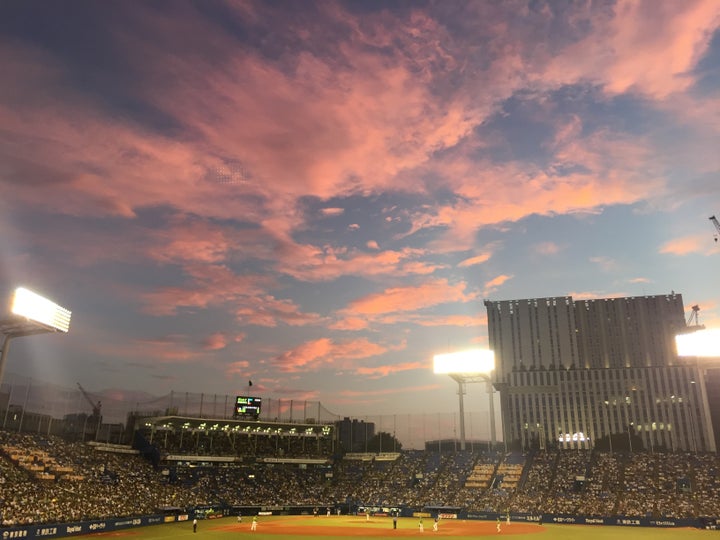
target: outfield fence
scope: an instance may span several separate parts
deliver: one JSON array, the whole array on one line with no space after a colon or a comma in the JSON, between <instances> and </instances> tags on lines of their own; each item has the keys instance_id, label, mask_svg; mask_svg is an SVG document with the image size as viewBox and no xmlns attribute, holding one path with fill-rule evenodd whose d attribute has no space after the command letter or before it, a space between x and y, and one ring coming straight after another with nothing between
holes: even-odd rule
<instances>
[{"instance_id":1,"label":"outfield fence","mask_svg":"<svg viewBox=\"0 0 720 540\"><path fill-rule=\"evenodd\" d=\"M108 535L116 535L129 529L182 522L189 523L194 519L222 518L236 515L241 511L243 516L260 515L264 516L281 515L311 515L312 507L308 506L286 507L217 507L210 508L211 514L205 508L185 509L154 515L136 516L67 523L4 527L2 531L2 540L23 539L30 540L79 536L100 533ZM443 519L490 521L505 521L543 524L548 523L578 525L609 525L626 527L685 528L689 527L716 531L720 525L720 519L668 519L656 520L648 518L625 518L620 516L603 518L571 515L534 515L524 514L468 513L464 511L433 509L414 510L409 508L398 509L400 517L430 517L441 513ZM387 517L391 514L378 507L373 516ZM363 515L368 508L358 508L349 512Z\"/></svg>"}]
</instances>

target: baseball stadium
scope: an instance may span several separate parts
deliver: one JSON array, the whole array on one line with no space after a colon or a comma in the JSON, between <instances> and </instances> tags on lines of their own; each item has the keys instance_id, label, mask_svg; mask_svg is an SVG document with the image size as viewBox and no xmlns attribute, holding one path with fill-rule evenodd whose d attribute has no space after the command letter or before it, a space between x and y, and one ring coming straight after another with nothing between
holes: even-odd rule
<instances>
[{"instance_id":1,"label":"baseball stadium","mask_svg":"<svg viewBox=\"0 0 720 540\"><path fill-rule=\"evenodd\" d=\"M460 414L417 415L352 418L335 415L318 403L264 398L260 395L219 396L184 392L132 404L122 397L92 395L79 382L74 390L32 380L4 382L0 403L0 496L3 539L91 535L130 536L151 539L201 534L205 539L242 535L329 537L384 537L429 534L461 537L500 535L564 538L578 533L602 539L621 530L632 538L669 534L675 539L717 528L720 518L720 469L709 389L714 387L713 370L698 361L698 352L682 363L684 345L667 344L660 366L617 369L595 365L589 348L585 368L566 366L532 370L514 369L501 337L506 306L487 305L493 355L485 351L435 356L435 371L459 382ZM659 326L667 336L703 335L685 324L680 295L611 301L621 311L652 302L653 312L642 311L643 327ZM487 441L467 436L466 423L474 424L462 405L467 384L485 382L490 400L500 393L500 437L493 414L485 421L491 428ZM28 313L16 314L3 323L5 359L9 339L67 329L70 315L62 326ZM510 321L516 326L524 311L517 301ZM559 302L549 298L544 304L552 318ZM526 322L529 328L542 313L536 309Z\"/></svg>"}]
</instances>

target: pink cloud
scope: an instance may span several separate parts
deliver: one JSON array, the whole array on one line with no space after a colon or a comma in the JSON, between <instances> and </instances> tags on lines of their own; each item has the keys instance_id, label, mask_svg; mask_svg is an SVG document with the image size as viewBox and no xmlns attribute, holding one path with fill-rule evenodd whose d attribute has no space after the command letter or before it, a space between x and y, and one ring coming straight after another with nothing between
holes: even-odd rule
<instances>
[{"instance_id":1,"label":"pink cloud","mask_svg":"<svg viewBox=\"0 0 720 540\"><path fill-rule=\"evenodd\" d=\"M231 362L226 365L225 371L228 375L232 375L239 374L237 375L247 376L249 372L250 362L244 360Z\"/></svg>"},{"instance_id":2,"label":"pink cloud","mask_svg":"<svg viewBox=\"0 0 720 540\"><path fill-rule=\"evenodd\" d=\"M357 369L354 361L384 354L389 348L369 341L365 338L339 342L327 338L323 338L307 342L271 360L276 365L284 372L315 371L326 365L331 365L337 368Z\"/></svg>"},{"instance_id":3,"label":"pink cloud","mask_svg":"<svg viewBox=\"0 0 720 540\"><path fill-rule=\"evenodd\" d=\"M328 328L335 330L349 330L354 331L367 329L369 325L369 320L365 318L357 317L346 317L342 319L332 323L328 325Z\"/></svg>"},{"instance_id":4,"label":"pink cloud","mask_svg":"<svg viewBox=\"0 0 720 540\"><path fill-rule=\"evenodd\" d=\"M384 377L389 375L406 371L412 371L424 369L429 369L427 363L419 362L404 362L406 363L384 365L380 366L358 367L356 372L361 375L366 375L372 378L377 378Z\"/></svg>"},{"instance_id":5,"label":"pink cloud","mask_svg":"<svg viewBox=\"0 0 720 540\"><path fill-rule=\"evenodd\" d=\"M513 276L503 274L496 277L486 282L484 286L485 292L486 295L496 290L505 283L509 280L513 278Z\"/></svg>"},{"instance_id":6,"label":"pink cloud","mask_svg":"<svg viewBox=\"0 0 720 540\"><path fill-rule=\"evenodd\" d=\"M552 242L543 242L538 244L533 247L536 252L543 255L553 255L558 253L561 248L556 243Z\"/></svg>"},{"instance_id":7,"label":"pink cloud","mask_svg":"<svg viewBox=\"0 0 720 540\"><path fill-rule=\"evenodd\" d=\"M144 311L150 314L159 316L176 314L180 309L207 308L211 306L222 306L234 300L245 299L264 295L268 281L266 277L254 275L237 275L225 266L217 265L200 265L196 266L188 265L183 268L186 274L192 278L193 283L180 286L158 288L151 292L140 293L138 297L144 305Z\"/></svg>"},{"instance_id":8,"label":"pink cloud","mask_svg":"<svg viewBox=\"0 0 720 540\"><path fill-rule=\"evenodd\" d=\"M352 302L344 309L343 313L358 315L362 314L372 316L381 314L416 310L445 303L474 301L477 297L476 293L465 293L466 283L462 282L451 284L445 279L432 279L417 286L399 287L386 289L380 293L370 295Z\"/></svg>"},{"instance_id":9,"label":"pink cloud","mask_svg":"<svg viewBox=\"0 0 720 540\"><path fill-rule=\"evenodd\" d=\"M223 349L227 346L228 342L226 335L222 333L218 332L211 335L206 338L202 346L207 350L214 351Z\"/></svg>"},{"instance_id":10,"label":"pink cloud","mask_svg":"<svg viewBox=\"0 0 720 540\"><path fill-rule=\"evenodd\" d=\"M487 318L486 314L478 314L477 316L465 315L430 316L416 319L413 321L422 326L430 327L439 326L449 326L471 328L485 326L487 325Z\"/></svg>"},{"instance_id":11,"label":"pink cloud","mask_svg":"<svg viewBox=\"0 0 720 540\"><path fill-rule=\"evenodd\" d=\"M213 35L213 43L195 43L204 52L219 49L235 52L223 58L224 68L206 67L188 56L168 58L167 51L158 47L161 35L176 36L184 21L170 15L150 18L154 37L122 35L123 45L135 51L144 64L143 79L149 84L137 90L172 117L180 119L221 155L238 155L261 192L273 192L277 212L298 196L312 194L321 198L357 192L357 179L362 179L364 192L395 185L395 189L410 189L397 182L398 173L423 164L434 151L452 145L469 133L478 119L462 102L435 100L429 88L418 80L417 60L400 51L394 56L374 53L367 40L403 41L409 46L417 45L417 22L388 18L369 19L359 26L353 16L338 10L326 14L352 29L334 47L336 58L329 59L301 51L292 57L271 64L266 57L253 56L237 46L234 37L217 28L197 28ZM161 96L150 90L169 76L180 82ZM443 31L441 26L427 18L426 36ZM237 118L241 118L243 129L238 131ZM428 55L435 56L437 51L427 50Z\"/></svg>"},{"instance_id":12,"label":"pink cloud","mask_svg":"<svg viewBox=\"0 0 720 540\"><path fill-rule=\"evenodd\" d=\"M618 270L618 263L613 259L608 257L602 256L589 257L591 258L589 260L603 271L608 272L612 272Z\"/></svg>"},{"instance_id":13,"label":"pink cloud","mask_svg":"<svg viewBox=\"0 0 720 540\"><path fill-rule=\"evenodd\" d=\"M125 30L115 38L135 53L134 67L141 72L133 91L177 121L190 136L179 142L106 115L97 103L80 102L66 91L51 98L43 109L18 103L0 110L0 121L13 134L12 163L24 176L43 178L48 184L48 197L37 199L33 186L15 186L11 199L73 215L117 215L132 220L141 209L168 205L183 214L225 219L241 217L256 224L252 253L263 261L277 259L276 269L300 280L331 280L343 275L429 275L442 266L426 262L421 251L402 250L363 254L296 244L292 232L304 225L294 206L299 196L324 198L386 190L424 192L416 173L437 172L465 202L417 211L411 217L411 233L432 227L447 231L432 247L451 250L472 246L478 228L528 215L582 211L604 204L631 203L662 189L661 181L639 177L634 167L653 152L642 143L605 132L583 138L577 117L557 129L555 166L578 164L590 172L565 177L552 170L528 170L526 165L478 163L471 152L483 143L470 139L470 134L494 109L494 103L511 95L523 81L519 74L535 57L524 57L512 35L494 34L501 11L482 8L483 32L493 35L494 59L487 71L475 76L487 83L482 99L459 92L440 99L430 89L436 75L459 67L469 54L462 41L453 41L442 24L419 11L410 19L376 16L360 25L353 15L337 7L327 15L350 30L337 46L338 59L301 53L271 63L236 46L235 38L199 16L191 44L201 53L234 51L217 57L224 69L199 64L193 56L168 56L164 39L186 31L188 9L170 14L147 9L136 15L139 28L154 32L135 35ZM147 253L158 260L223 262L238 239L217 227L197 223L197 232L181 226ZM668 8L652 17L667 26L679 24L681 36L673 40L680 68L688 65L704 50L706 38L688 41L691 30L709 26L710 3L695 2L688 8ZM64 87L63 75L49 54L15 47L6 55L13 84L52 88ZM642 21L627 23L612 17L596 26L622 44L656 43ZM212 175L228 165L218 156L234 156L246 172L240 182L227 185ZM576 66L574 50L594 52L593 36L561 52ZM373 53L367 46L394 42L407 46L390 55ZM234 16L247 21L266 9L235 6ZM155 88L169 78L180 81L160 95ZM636 14L642 8L623 3L617 10ZM444 160L435 158L439 149L458 149ZM342 208L330 207L320 210L326 215L340 215ZM43 125L43 139L36 138L37 125ZM440 42L454 45L450 52L438 46ZM53 172L41 168L45 162L53 162ZM542 74L543 63L531 73Z\"/></svg>"},{"instance_id":14,"label":"pink cloud","mask_svg":"<svg viewBox=\"0 0 720 540\"><path fill-rule=\"evenodd\" d=\"M206 309L212 307L218 307L230 310L240 323L272 327L282 323L292 326L301 326L321 323L323 319L318 313L305 312L292 299L279 299L265 291L267 287L275 282L265 276L248 274L238 275L223 265L188 265L183 267L185 274L192 278L192 282L181 286L160 288L150 292L140 293L139 298L144 305L144 311L155 316L167 316L176 314L182 310Z\"/></svg>"},{"instance_id":15,"label":"pink cloud","mask_svg":"<svg viewBox=\"0 0 720 540\"><path fill-rule=\"evenodd\" d=\"M533 214L550 215L594 212L605 206L633 203L647 199L648 193L661 198L666 192L664 166L656 157L656 151L648 141L603 129L577 138L559 135L548 149L553 154L549 167L541 168L526 162L509 162L502 164L480 161L471 154L473 146L461 147L449 158L436 160L432 166L459 198L458 202L424 209L411 215L413 233L423 229L435 229L443 232L440 237L428 244L429 249L437 251L453 251L473 249L478 229L512 221L516 221ZM557 130L563 130L566 124L560 123Z\"/></svg>"},{"instance_id":16,"label":"pink cloud","mask_svg":"<svg viewBox=\"0 0 720 540\"><path fill-rule=\"evenodd\" d=\"M314 246L305 245L287 244L288 251L280 252L280 258L276 266L286 274L302 281L325 281L335 279L341 276L355 275L368 277L386 275L404 276L411 275L428 275L445 266L423 260L427 254L426 250L407 248L396 250L388 250L370 253L327 246L321 249Z\"/></svg>"},{"instance_id":17,"label":"pink cloud","mask_svg":"<svg viewBox=\"0 0 720 540\"><path fill-rule=\"evenodd\" d=\"M287 299L278 299L271 295L267 294L262 296L257 296L240 299L243 305L234 310L235 316L241 323L272 327L276 327L279 321L291 326L302 326L322 323L322 317L316 313L303 312L294 301Z\"/></svg>"},{"instance_id":18,"label":"pink cloud","mask_svg":"<svg viewBox=\"0 0 720 540\"><path fill-rule=\"evenodd\" d=\"M711 250L712 242L708 242L709 235L694 235L671 240L663 244L659 249L659 253L664 254L681 256L698 253L701 254L708 254Z\"/></svg>"},{"instance_id":19,"label":"pink cloud","mask_svg":"<svg viewBox=\"0 0 720 540\"><path fill-rule=\"evenodd\" d=\"M118 344L105 343L97 350L104 355L111 355L128 359L136 359L153 363L183 363L196 362L207 357L209 349L201 342L197 342L195 338L184 334L176 334L150 339L134 339Z\"/></svg>"},{"instance_id":20,"label":"pink cloud","mask_svg":"<svg viewBox=\"0 0 720 540\"><path fill-rule=\"evenodd\" d=\"M486 252L476 256L466 259L462 261L458 264L458 267L464 268L481 264L488 261L492 257L492 253Z\"/></svg>"},{"instance_id":21,"label":"pink cloud","mask_svg":"<svg viewBox=\"0 0 720 540\"><path fill-rule=\"evenodd\" d=\"M586 21L592 24L591 32L576 43L568 47L550 63L543 76L545 80L570 83L585 80L602 84L607 92L614 94L637 91L658 99L688 89L694 82L691 72L710 44L713 33L720 22L720 8L715 0L696 0L658 5L654 2L624 0L616 3L612 10L585 14Z\"/></svg>"},{"instance_id":22,"label":"pink cloud","mask_svg":"<svg viewBox=\"0 0 720 540\"><path fill-rule=\"evenodd\" d=\"M371 396L375 397L407 393L418 393L435 391L441 388L441 385L437 384L433 384L431 385L425 385L405 386L368 391L364 390L342 389L338 394L351 400L357 398L361 398L364 396ZM428 362L425 366L428 370L432 369Z\"/></svg>"}]
</instances>

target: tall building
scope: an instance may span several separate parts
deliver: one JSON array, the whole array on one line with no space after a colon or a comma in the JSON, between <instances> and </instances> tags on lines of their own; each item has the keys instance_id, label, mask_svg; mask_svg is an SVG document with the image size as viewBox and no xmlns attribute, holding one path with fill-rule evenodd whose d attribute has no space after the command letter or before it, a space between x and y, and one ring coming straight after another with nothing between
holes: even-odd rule
<instances>
[{"instance_id":1,"label":"tall building","mask_svg":"<svg viewBox=\"0 0 720 540\"><path fill-rule=\"evenodd\" d=\"M696 366L679 362L675 348L675 335L687 330L681 294L574 301L570 296L485 302L488 318L489 343L497 358L493 384L500 391L504 438L509 444L525 448L555 446L579 448L605 447L658 449L700 451L715 451L715 444L705 383Z\"/></svg>"},{"instance_id":2,"label":"tall building","mask_svg":"<svg viewBox=\"0 0 720 540\"><path fill-rule=\"evenodd\" d=\"M347 452L367 452L368 444L375 436L375 423L346 417L341 420L335 422L337 432L337 436L342 448Z\"/></svg>"}]
</instances>

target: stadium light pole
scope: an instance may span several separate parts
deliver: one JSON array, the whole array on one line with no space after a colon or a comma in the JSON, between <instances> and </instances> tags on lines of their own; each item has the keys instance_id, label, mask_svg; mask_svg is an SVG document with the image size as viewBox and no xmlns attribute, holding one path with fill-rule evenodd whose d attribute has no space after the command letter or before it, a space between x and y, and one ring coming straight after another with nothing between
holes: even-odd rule
<instances>
[{"instance_id":1,"label":"stadium light pole","mask_svg":"<svg viewBox=\"0 0 720 540\"><path fill-rule=\"evenodd\" d=\"M496 446L496 435L493 390L492 381L490 377L495 365L494 352L486 349L473 349L465 351L435 355L433 359L433 369L435 374L446 374L458 383L460 425L461 451L466 449L464 406L463 396L465 392L465 384L475 382L485 382L488 390L491 438L492 448Z\"/></svg>"},{"instance_id":2,"label":"stadium light pole","mask_svg":"<svg viewBox=\"0 0 720 540\"><path fill-rule=\"evenodd\" d=\"M10 341L15 338L41 334L58 332L65 333L69 331L71 312L49 300L23 287L19 287L14 292L11 299L9 313L6 318L0 321L0 332L3 337L2 348L0 354L0 384L2 383L4 371L9 349Z\"/></svg>"}]
</instances>

